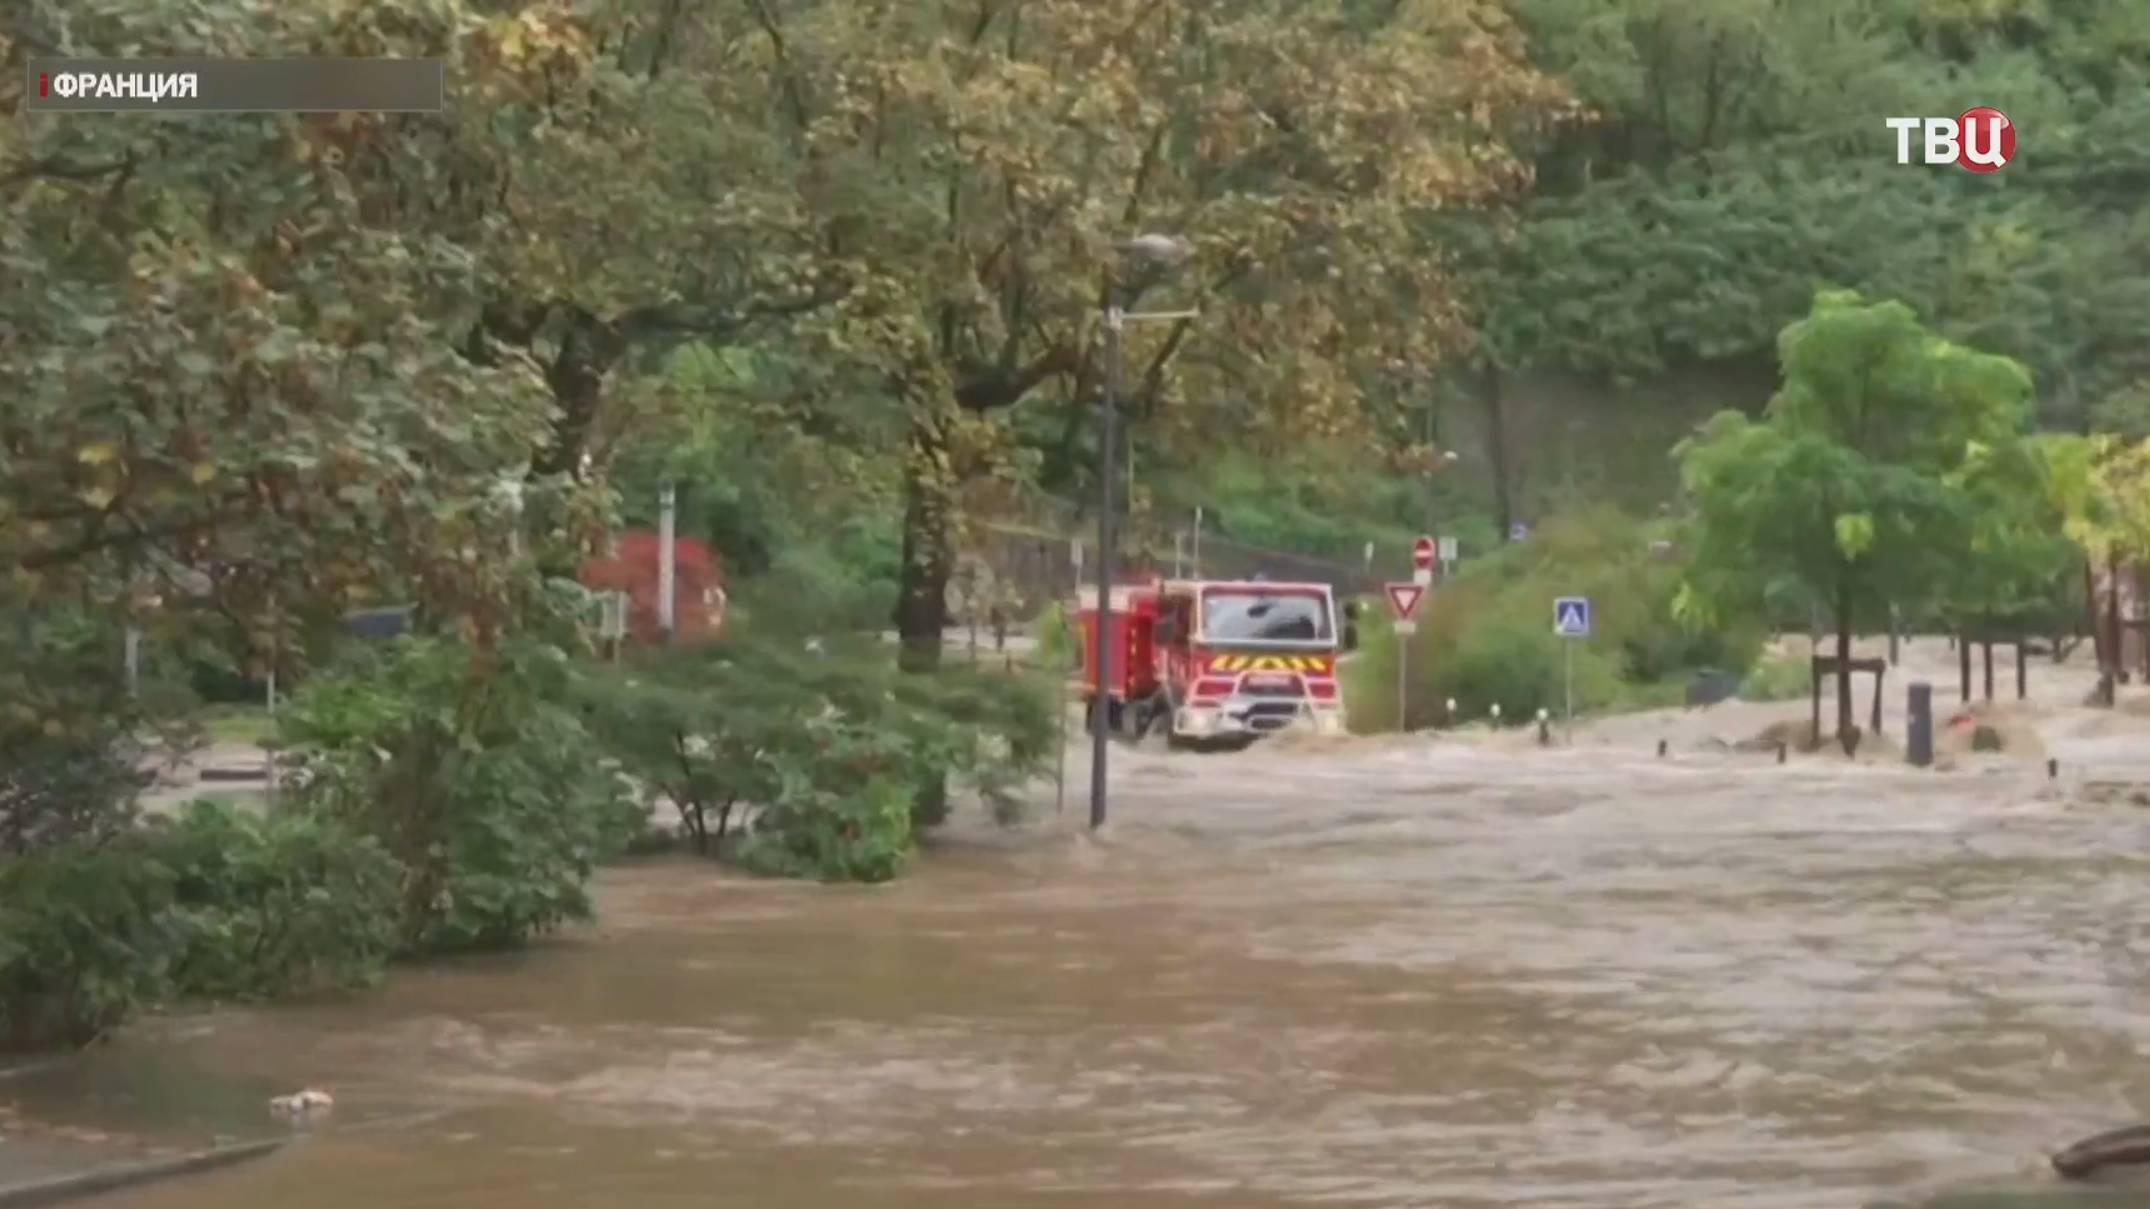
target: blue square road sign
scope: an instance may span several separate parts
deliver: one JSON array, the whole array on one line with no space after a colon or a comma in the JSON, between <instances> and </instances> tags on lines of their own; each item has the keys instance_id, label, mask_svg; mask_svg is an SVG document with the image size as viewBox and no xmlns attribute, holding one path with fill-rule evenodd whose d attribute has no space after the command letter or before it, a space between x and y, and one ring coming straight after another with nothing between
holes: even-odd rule
<instances>
[{"instance_id":1,"label":"blue square road sign","mask_svg":"<svg viewBox=\"0 0 2150 1209\"><path fill-rule=\"evenodd\" d=\"M1554 631L1558 636L1579 638L1588 637L1591 632L1591 603L1587 597L1575 596L1557 597L1554 603Z\"/></svg>"}]
</instances>

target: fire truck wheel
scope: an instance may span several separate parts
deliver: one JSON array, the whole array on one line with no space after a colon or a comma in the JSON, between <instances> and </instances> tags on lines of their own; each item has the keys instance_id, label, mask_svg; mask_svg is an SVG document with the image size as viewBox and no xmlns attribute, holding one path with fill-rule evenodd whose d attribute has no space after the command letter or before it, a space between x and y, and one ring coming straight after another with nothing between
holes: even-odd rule
<instances>
[{"instance_id":1,"label":"fire truck wheel","mask_svg":"<svg viewBox=\"0 0 2150 1209\"><path fill-rule=\"evenodd\" d=\"M1117 703L1112 720L1113 731L1128 743L1139 743L1147 732L1150 719L1150 705L1145 701Z\"/></svg>"}]
</instances>

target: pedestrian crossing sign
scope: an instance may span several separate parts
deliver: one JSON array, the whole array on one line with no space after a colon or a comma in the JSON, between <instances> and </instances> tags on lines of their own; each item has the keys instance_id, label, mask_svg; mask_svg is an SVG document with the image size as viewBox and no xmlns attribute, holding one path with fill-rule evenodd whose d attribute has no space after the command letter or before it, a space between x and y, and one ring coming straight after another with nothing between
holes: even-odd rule
<instances>
[{"instance_id":1,"label":"pedestrian crossing sign","mask_svg":"<svg viewBox=\"0 0 2150 1209\"><path fill-rule=\"evenodd\" d=\"M1577 638L1589 637L1591 630L1591 605L1588 597L1568 596L1556 598L1554 605L1554 632L1559 636Z\"/></svg>"}]
</instances>

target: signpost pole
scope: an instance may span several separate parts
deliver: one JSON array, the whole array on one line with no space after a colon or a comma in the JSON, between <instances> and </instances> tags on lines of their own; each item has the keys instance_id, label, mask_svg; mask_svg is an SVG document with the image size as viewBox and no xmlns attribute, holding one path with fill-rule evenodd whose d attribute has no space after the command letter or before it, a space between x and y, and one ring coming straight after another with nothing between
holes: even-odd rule
<instances>
[{"instance_id":1,"label":"signpost pole","mask_svg":"<svg viewBox=\"0 0 2150 1209\"><path fill-rule=\"evenodd\" d=\"M1562 640L1564 651L1564 705L1566 742L1573 744L1573 643L1589 637L1592 631L1591 608L1589 597L1557 597L1554 601L1554 632Z\"/></svg>"},{"instance_id":2,"label":"signpost pole","mask_svg":"<svg viewBox=\"0 0 2150 1209\"><path fill-rule=\"evenodd\" d=\"M1565 655L1564 661L1565 697L1565 725L1567 742L1572 746L1573 730L1573 639L1563 643Z\"/></svg>"},{"instance_id":3,"label":"signpost pole","mask_svg":"<svg viewBox=\"0 0 2150 1209\"><path fill-rule=\"evenodd\" d=\"M1399 733L1409 733L1408 718L1408 679L1407 668L1409 653L1408 635L1398 637L1398 703Z\"/></svg>"},{"instance_id":4,"label":"signpost pole","mask_svg":"<svg viewBox=\"0 0 2150 1209\"><path fill-rule=\"evenodd\" d=\"M1397 645L1398 687L1398 733L1408 733L1408 682L1409 640L1416 630L1415 613L1426 593L1425 584L1417 582L1385 584L1383 588L1395 621L1392 629Z\"/></svg>"}]
</instances>

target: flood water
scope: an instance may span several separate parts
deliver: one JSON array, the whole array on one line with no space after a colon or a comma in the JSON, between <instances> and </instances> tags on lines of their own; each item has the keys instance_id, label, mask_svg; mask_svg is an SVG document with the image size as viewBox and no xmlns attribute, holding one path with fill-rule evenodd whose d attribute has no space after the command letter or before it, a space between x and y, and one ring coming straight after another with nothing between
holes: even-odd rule
<instances>
[{"instance_id":1,"label":"flood water","mask_svg":"<svg viewBox=\"0 0 2150 1209\"><path fill-rule=\"evenodd\" d=\"M354 998L153 1022L93 1058L105 1070L174 1064L261 1089L331 1088L334 1119L276 1159L103 1198L126 1209L653 1206L913 1207L1672 1206L1790 1209L2040 1185L2044 1150L2150 1114L2149 809L2052 789L2042 766L1945 775L1731 754L1656 759L1636 749L1499 750L1416 743L1353 745L1347 754L1125 755L1105 836L1083 835L1081 784L1060 817L1014 835L967 827L888 888L835 888L757 881L670 857L604 873L601 925L515 955L400 969L384 989Z\"/></svg>"}]
</instances>

